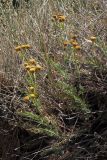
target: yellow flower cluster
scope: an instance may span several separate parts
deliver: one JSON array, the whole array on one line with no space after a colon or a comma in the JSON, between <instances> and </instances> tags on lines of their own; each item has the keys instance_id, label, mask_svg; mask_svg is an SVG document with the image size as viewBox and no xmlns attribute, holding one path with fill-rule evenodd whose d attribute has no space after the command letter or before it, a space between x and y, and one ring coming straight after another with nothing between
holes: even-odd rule
<instances>
[{"instance_id":1,"label":"yellow flower cluster","mask_svg":"<svg viewBox=\"0 0 107 160\"><path fill-rule=\"evenodd\" d=\"M53 20L61 22L64 22L66 20L66 16L60 14L56 15L58 14L54 15L53 16Z\"/></svg>"},{"instance_id":2,"label":"yellow flower cluster","mask_svg":"<svg viewBox=\"0 0 107 160\"><path fill-rule=\"evenodd\" d=\"M31 58L24 62L23 67L24 65L24 69L26 69L26 71L29 71L27 72L32 74L37 72L43 69L41 66L42 65L39 65L35 59L31 57ZM39 95L38 94L35 90L35 80L34 83L32 85L34 86L31 86L29 85L31 85L32 82L32 76L36 77L34 76L36 75L33 75L31 76L31 75L28 74L29 78L31 78L31 83L30 82L29 80L29 83L31 84L28 84L29 88L28 86L27 93L28 94L24 97L23 98L24 103L25 102L29 102L31 100L32 101L38 98ZM15 48L16 52L23 51L23 49L28 49L32 47L28 44L25 44L23 45L18 46ZM26 58L25 56L24 59Z\"/></svg>"},{"instance_id":3,"label":"yellow flower cluster","mask_svg":"<svg viewBox=\"0 0 107 160\"><path fill-rule=\"evenodd\" d=\"M21 51L23 49L28 49L32 47L28 44L23 44L25 45L22 45L15 47L16 52Z\"/></svg>"},{"instance_id":4,"label":"yellow flower cluster","mask_svg":"<svg viewBox=\"0 0 107 160\"><path fill-rule=\"evenodd\" d=\"M75 35L74 34L70 40L66 40L63 42L64 48L64 50L67 46L68 45L72 45L74 49L79 50L81 49L81 47L78 43L77 40L77 36ZM95 42L97 38L95 36L91 36L89 40L87 38L86 40L91 43L94 43Z\"/></svg>"},{"instance_id":5,"label":"yellow flower cluster","mask_svg":"<svg viewBox=\"0 0 107 160\"><path fill-rule=\"evenodd\" d=\"M23 97L23 101L26 102L28 102L30 100L37 99L38 98L38 94L35 92L35 88L32 86L31 85L28 89L28 93L29 93L27 96Z\"/></svg>"},{"instance_id":6,"label":"yellow flower cluster","mask_svg":"<svg viewBox=\"0 0 107 160\"><path fill-rule=\"evenodd\" d=\"M30 58L27 62L24 63L24 66L27 71L32 74L37 72L38 71L42 70L42 67L38 64L34 58ZM31 86L29 87L28 88L28 95L24 97L23 96L23 101L26 102L30 101L28 100L33 100L38 98L38 93L35 92L35 87Z\"/></svg>"},{"instance_id":7,"label":"yellow flower cluster","mask_svg":"<svg viewBox=\"0 0 107 160\"><path fill-rule=\"evenodd\" d=\"M85 39L87 43L88 42L91 43L95 43L95 42L97 38L95 36L91 36L89 39Z\"/></svg>"},{"instance_id":8,"label":"yellow flower cluster","mask_svg":"<svg viewBox=\"0 0 107 160\"><path fill-rule=\"evenodd\" d=\"M65 49L67 46L68 45L72 45L74 49L75 47L76 50L80 50L81 48L81 47L78 43L76 39L78 37L75 35L71 38L73 39L67 40L66 39L63 43Z\"/></svg>"},{"instance_id":9,"label":"yellow flower cluster","mask_svg":"<svg viewBox=\"0 0 107 160\"><path fill-rule=\"evenodd\" d=\"M65 47L71 43L67 40L66 39L63 43L64 47Z\"/></svg>"},{"instance_id":10,"label":"yellow flower cluster","mask_svg":"<svg viewBox=\"0 0 107 160\"><path fill-rule=\"evenodd\" d=\"M43 69L35 60L35 59L32 58L27 61L29 62L25 62L24 65L26 70L30 72L28 73L34 73L39 71Z\"/></svg>"}]
</instances>

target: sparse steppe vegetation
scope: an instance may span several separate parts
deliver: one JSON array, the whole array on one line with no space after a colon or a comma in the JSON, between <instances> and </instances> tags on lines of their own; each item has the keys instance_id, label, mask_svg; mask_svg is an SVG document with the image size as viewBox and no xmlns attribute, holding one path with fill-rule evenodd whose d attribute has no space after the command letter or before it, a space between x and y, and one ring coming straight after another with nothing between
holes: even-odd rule
<instances>
[{"instance_id":1,"label":"sparse steppe vegetation","mask_svg":"<svg viewBox=\"0 0 107 160\"><path fill-rule=\"evenodd\" d=\"M26 159L33 160L95 160L107 160L107 75L107 2L103 0L36 0L22 1L18 9L13 7L11 1L8 0L3 3L0 2L0 57L0 129L0 141L1 145L0 150L0 158L4 160L10 160L14 159L22 160Z\"/></svg>"}]
</instances>

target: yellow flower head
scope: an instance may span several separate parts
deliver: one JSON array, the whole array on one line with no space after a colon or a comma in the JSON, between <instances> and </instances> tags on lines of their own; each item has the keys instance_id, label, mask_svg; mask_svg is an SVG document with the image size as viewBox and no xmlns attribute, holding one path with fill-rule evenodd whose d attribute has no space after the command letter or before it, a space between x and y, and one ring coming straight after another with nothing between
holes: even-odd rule
<instances>
[{"instance_id":1,"label":"yellow flower head","mask_svg":"<svg viewBox=\"0 0 107 160\"><path fill-rule=\"evenodd\" d=\"M56 20L58 20L58 16L57 15L53 15L53 18Z\"/></svg>"},{"instance_id":2,"label":"yellow flower head","mask_svg":"<svg viewBox=\"0 0 107 160\"><path fill-rule=\"evenodd\" d=\"M34 94L30 94L29 96L31 99L38 98L39 95L36 93Z\"/></svg>"},{"instance_id":3,"label":"yellow flower head","mask_svg":"<svg viewBox=\"0 0 107 160\"><path fill-rule=\"evenodd\" d=\"M34 73L36 69L36 67L31 67L29 70L30 73Z\"/></svg>"},{"instance_id":4,"label":"yellow flower head","mask_svg":"<svg viewBox=\"0 0 107 160\"><path fill-rule=\"evenodd\" d=\"M73 46L74 47L78 46L78 43L75 41L74 41L71 43Z\"/></svg>"},{"instance_id":5,"label":"yellow flower head","mask_svg":"<svg viewBox=\"0 0 107 160\"><path fill-rule=\"evenodd\" d=\"M27 70L29 70L30 73L33 73L39 71L43 69L39 64L35 65L30 65L26 66Z\"/></svg>"},{"instance_id":6,"label":"yellow flower head","mask_svg":"<svg viewBox=\"0 0 107 160\"><path fill-rule=\"evenodd\" d=\"M36 63L35 59L31 58L29 61L29 65L30 64L36 65Z\"/></svg>"},{"instance_id":7,"label":"yellow flower head","mask_svg":"<svg viewBox=\"0 0 107 160\"><path fill-rule=\"evenodd\" d=\"M35 94L30 94L30 96L29 94L30 98L35 98L36 97Z\"/></svg>"},{"instance_id":8,"label":"yellow flower head","mask_svg":"<svg viewBox=\"0 0 107 160\"><path fill-rule=\"evenodd\" d=\"M65 16L61 14L57 14L53 15L53 20L59 20L59 22L64 22L66 20L66 16Z\"/></svg>"},{"instance_id":9,"label":"yellow flower head","mask_svg":"<svg viewBox=\"0 0 107 160\"><path fill-rule=\"evenodd\" d=\"M26 65L25 68L25 69L30 70L31 66L30 65Z\"/></svg>"},{"instance_id":10,"label":"yellow flower head","mask_svg":"<svg viewBox=\"0 0 107 160\"><path fill-rule=\"evenodd\" d=\"M77 41L73 40L75 39L71 39L69 40L70 44L71 44Z\"/></svg>"},{"instance_id":11,"label":"yellow flower head","mask_svg":"<svg viewBox=\"0 0 107 160\"><path fill-rule=\"evenodd\" d=\"M77 36L78 35L73 35L72 38L74 40L76 40Z\"/></svg>"},{"instance_id":12,"label":"yellow flower head","mask_svg":"<svg viewBox=\"0 0 107 160\"><path fill-rule=\"evenodd\" d=\"M43 69L38 63L35 68L35 71L39 71Z\"/></svg>"},{"instance_id":13,"label":"yellow flower head","mask_svg":"<svg viewBox=\"0 0 107 160\"><path fill-rule=\"evenodd\" d=\"M15 49L17 52L20 51L21 51L21 46L17 46Z\"/></svg>"},{"instance_id":14,"label":"yellow flower head","mask_svg":"<svg viewBox=\"0 0 107 160\"><path fill-rule=\"evenodd\" d=\"M23 101L26 102L30 101L29 100L29 96L25 96L24 98L23 96Z\"/></svg>"},{"instance_id":15,"label":"yellow flower head","mask_svg":"<svg viewBox=\"0 0 107 160\"><path fill-rule=\"evenodd\" d=\"M15 50L18 51L16 52L21 51L21 49L28 49L32 47L28 44L24 44L26 45L21 45L16 47Z\"/></svg>"},{"instance_id":16,"label":"yellow flower head","mask_svg":"<svg viewBox=\"0 0 107 160\"><path fill-rule=\"evenodd\" d=\"M96 37L95 36L91 36L90 39L93 43L94 42L96 41Z\"/></svg>"},{"instance_id":17,"label":"yellow flower head","mask_svg":"<svg viewBox=\"0 0 107 160\"><path fill-rule=\"evenodd\" d=\"M80 50L81 48L82 47L78 45L74 47L76 50Z\"/></svg>"},{"instance_id":18,"label":"yellow flower head","mask_svg":"<svg viewBox=\"0 0 107 160\"><path fill-rule=\"evenodd\" d=\"M32 92L34 92L34 87L30 86L32 87L29 87L29 91Z\"/></svg>"},{"instance_id":19,"label":"yellow flower head","mask_svg":"<svg viewBox=\"0 0 107 160\"><path fill-rule=\"evenodd\" d=\"M64 47L66 47L69 43L70 45L70 42L66 40L63 42Z\"/></svg>"},{"instance_id":20,"label":"yellow flower head","mask_svg":"<svg viewBox=\"0 0 107 160\"><path fill-rule=\"evenodd\" d=\"M22 50L23 49L28 49L32 47L28 44L24 44L26 45L21 45Z\"/></svg>"},{"instance_id":21,"label":"yellow flower head","mask_svg":"<svg viewBox=\"0 0 107 160\"><path fill-rule=\"evenodd\" d=\"M64 22L66 19L67 18L63 15L59 15L58 18L59 22Z\"/></svg>"},{"instance_id":22,"label":"yellow flower head","mask_svg":"<svg viewBox=\"0 0 107 160\"><path fill-rule=\"evenodd\" d=\"M24 64L25 67L29 65L28 64L26 61Z\"/></svg>"}]
</instances>

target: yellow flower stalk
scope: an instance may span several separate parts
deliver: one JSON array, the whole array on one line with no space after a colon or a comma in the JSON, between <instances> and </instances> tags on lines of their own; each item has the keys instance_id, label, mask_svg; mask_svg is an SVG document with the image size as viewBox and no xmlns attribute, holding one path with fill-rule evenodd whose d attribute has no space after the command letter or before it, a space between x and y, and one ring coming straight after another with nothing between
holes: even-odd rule
<instances>
[{"instance_id":1,"label":"yellow flower stalk","mask_svg":"<svg viewBox=\"0 0 107 160\"><path fill-rule=\"evenodd\" d=\"M30 98L28 97L30 96L25 96L24 98L23 96L23 101L26 102L28 102Z\"/></svg>"}]
</instances>

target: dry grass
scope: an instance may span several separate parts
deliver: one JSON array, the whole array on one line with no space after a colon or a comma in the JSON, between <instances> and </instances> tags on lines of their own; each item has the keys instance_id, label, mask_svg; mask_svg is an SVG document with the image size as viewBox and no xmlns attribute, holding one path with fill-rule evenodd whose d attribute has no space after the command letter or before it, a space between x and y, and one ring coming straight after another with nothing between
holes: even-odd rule
<instances>
[{"instance_id":1,"label":"dry grass","mask_svg":"<svg viewBox=\"0 0 107 160\"><path fill-rule=\"evenodd\" d=\"M58 138L58 141L56 141L57 147L53 146L53 151L55 148L59 151L60 146L66 144L72 135L77 135L80 125L87 128L87 124L82 125L85 121L89 122L91 112L96 111L96 108L92 106L92 102L99 106L95 101L90 102L90 94L100 96L99 91L104 97L107 92L106 88L107 62L106 64L107 44L106 42L107 38L107 5L106 1L98 0L92 1L94 0L70 0L66 1L62 0L58 1L44 0L40 1L34 0L29 0L28 5L25 1L18 9L14 9L10 1L4 4L0 3L0 21L1 25L0 32L0 40L1 44L0 49L0 70L1 95L2 101L0 102L7 112L10 111L13 113L14 121L15 125L21 126L32 132L46 134L50 136L54 136ZM25 70L24 63L33 57L43 69L37 73L29 73ZM28 103L23 102L23 97L29 95L28 87L33 86L39 96L32 99ZM6 88L1 80L4 73L9 80L11 79L11 91L3 92ZM31 47L27 49L22 49L18 52L15 48L24 44L29 44ZM62 20L55 19L54 17L59 14L63 15ZM77 46L74 41L71 45L69 41L72 39L76 39ZM29 119L36 123L36 128L29 120ZM9 106L7 106L6 99L11 102ZM26 124L22 117L26 118ZM6 96L10 96L9 100ZM43 153L44 156L47 153ZM61 152L59 155L64 153ZM59 143L60 140L61 145Z\"/></svg>"}]
</instances>

